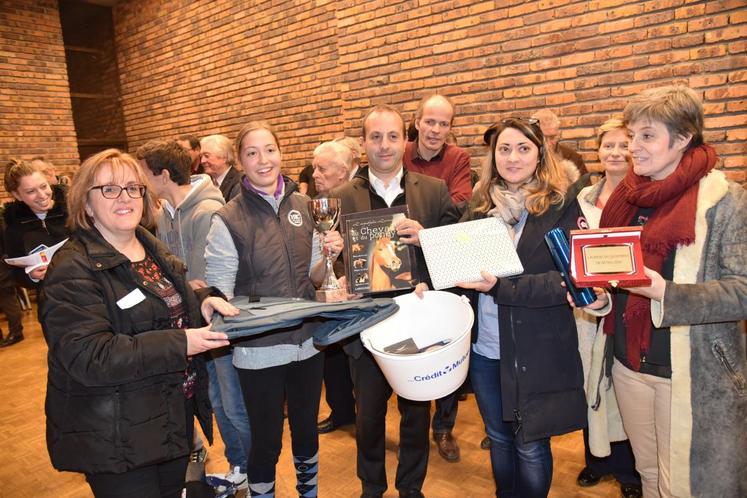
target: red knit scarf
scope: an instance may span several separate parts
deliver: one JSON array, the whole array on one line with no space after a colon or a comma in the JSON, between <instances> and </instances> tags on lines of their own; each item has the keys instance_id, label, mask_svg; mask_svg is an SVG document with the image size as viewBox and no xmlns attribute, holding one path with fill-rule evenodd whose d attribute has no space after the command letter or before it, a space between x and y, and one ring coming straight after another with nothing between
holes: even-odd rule
<instances>
[{"instance_id":1,"label":"red knit scarf","mask_svg":"<svg viewBox=\"0 0 747 498\"><path fill-rule=\"evenodd\" d=\"M699 181L713 169L717 160L716 152L708 144L687 149L675 171L663 180L655 181L635 174L631 168L624 179L610 197L601 215L600 228L628 226L640 208L655 208L643 228L641 238L644 265L660 273L668 256L680 245L684 246L692 244L695 239L695 218ZM650 316L650 299L630 292L623 317L626 333L626 353L629 363L637 372L640 368L641 354L649 350L652 327ZM614 306L603 326L606 335L615 335L615 311Z\"/></svg>"}]
</instances>

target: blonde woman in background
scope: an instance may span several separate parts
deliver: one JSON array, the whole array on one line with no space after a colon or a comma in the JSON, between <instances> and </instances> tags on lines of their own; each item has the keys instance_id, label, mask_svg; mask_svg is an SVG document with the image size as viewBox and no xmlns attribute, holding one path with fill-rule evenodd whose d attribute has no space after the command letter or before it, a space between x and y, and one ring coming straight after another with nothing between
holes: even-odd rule
<instances>
[{"instance_id":1,"label":"blonde woman in background","mask_svg":"<svg viewBox=\"0 0 747 498\"><path fill-rule=\"evenodd\" d=\"M584 369L585 386L587 394L589 428L584 430L585 466L577 478L577 483L582 487L595 486L605 475L612 475L619 481L623 498L637 498L642 496L640 477L635 470L635 463L631 447L621 423L611 379L611 363L605 360L605 336L597 326L597 318L578 308L575 312L579 339L579 348ZM577 197L578 202L590 228L598 228L602 209L612 193L625 176L631 165L627 133L621 118L611 118L601 125L597 132L598 155L605 174L600 181L581 190Z\"/></svg>"}]
</instances>

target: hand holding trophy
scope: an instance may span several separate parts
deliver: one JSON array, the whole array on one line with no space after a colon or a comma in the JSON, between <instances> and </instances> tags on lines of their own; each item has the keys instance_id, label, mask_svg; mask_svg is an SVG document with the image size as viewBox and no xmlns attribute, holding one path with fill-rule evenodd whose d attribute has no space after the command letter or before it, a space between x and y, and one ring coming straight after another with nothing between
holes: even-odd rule
<instances>
[{"instance_id":1,"label":"hand holding trophy","mask_svg":"<svg viewBox=\"0 0 747 498\"><path fill-rule=\"evenodd\" d=\"M328 198L324 197L310 200L309 205L311 216L314 222L315 229L320 233L321 243L323 248L324 234L328 231L333 230L338 226L341 207L341 202L339 198ZM347 296L346 289L341 288L334 274L332 258L327 250L323 249L325 261L325 274L321 286L316 292L316 300L322 302L333 302L346 300Z\"/></svg>"}]
</instances>

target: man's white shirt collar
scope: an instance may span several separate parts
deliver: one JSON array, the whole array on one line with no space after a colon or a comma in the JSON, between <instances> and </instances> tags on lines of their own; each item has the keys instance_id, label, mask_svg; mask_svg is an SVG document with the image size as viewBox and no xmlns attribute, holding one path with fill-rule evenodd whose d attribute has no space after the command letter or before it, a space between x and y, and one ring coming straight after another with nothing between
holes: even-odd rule
<instances>
[{"instance_id":1,"label":"man's white shirt collar","mask_svg":"<svg viewBox=\"0 0 747 498\"><path fill-rule=\"evenodd\" d=\"M368 168L369 181L377 194L385 200L387 206L391 206L392 202L404 191L401 185L401 181L404 173L404 168L402 164L397 174L390 181L388 185L387 185L373 173L370 167Z\"/></svg>"}]
</instances>

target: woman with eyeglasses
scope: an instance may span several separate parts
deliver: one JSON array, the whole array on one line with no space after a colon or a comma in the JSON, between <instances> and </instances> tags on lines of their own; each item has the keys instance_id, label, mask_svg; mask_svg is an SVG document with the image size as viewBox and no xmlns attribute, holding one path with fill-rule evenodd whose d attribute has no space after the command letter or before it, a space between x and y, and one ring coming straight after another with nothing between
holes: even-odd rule
<instances>
[{"instance_id":1,"label":"woman with eyeglasses","mask_svg":"<svg viewBox=\"0 0 747 498\"><path fill-rule=\"evenodd\" d=\"M525 271L517 277L499 279L485 272L481 282L459 284L463 288L477 291L471 296L476 317L469 372L481 415L490 439L491 464L497 488L496 497L543 497L548 495L552 478L552 457L549 437L581 429L586 424L586 403L574 316L566 298L566 292L544 240L544 234L554 227L576 229L581 218L574 189L569 190L569 180L545 145L537 120L512 117L498 122L490 139L489 153L465 219L472 220L494 216L508 228Z\"/></svg>"},{"instance_id":2,"label":"woman with eyeglasses","mask_svg":"<svg viewBox=\"0 0 747 498\"><path fill-rule=\"evenodd\" d=\"M39 316L48 346L48 380L46 404L48 450L55 469L84 473L95 497L147 496L152 497L181 497L193 433L193 416L197 416L209 440L212 432L204 362L199 353L229 344L224 333L212 332L201 319L208 321L214 311L232 315L239 311L219 297L209 296L211 289L201 289L198 297L186 282L184 265L139 224L153 220L154 199L147 193L146 178L135 158L112 148L90 157L82 164L68 195L70 238L53 257L40 293Z\"/></svg>"}]
</instances>

